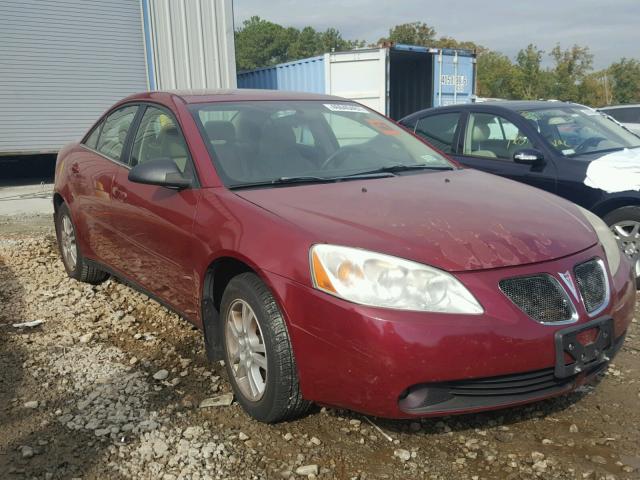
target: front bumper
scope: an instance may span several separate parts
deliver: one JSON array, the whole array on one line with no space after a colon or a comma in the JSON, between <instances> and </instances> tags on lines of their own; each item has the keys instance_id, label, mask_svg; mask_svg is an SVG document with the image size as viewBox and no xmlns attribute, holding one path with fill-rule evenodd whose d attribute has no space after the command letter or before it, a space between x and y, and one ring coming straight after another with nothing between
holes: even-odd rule
<instances>
[{"instance_id":1,"label":"front bumper","mask_svg":"<svg viewBox=\"0 0 640 480\"><path fill-rule=\"evenodd\" d=\"M484 306L485 313L479 316L425 313L366 307L341 300L272 273L266 275L288 322L303 395L308 400L383 417L403 418L472 412L521 404L565 393L587 381L601 370L606 363L560 380L553 374L556 363L555 333L568 325L543 325L528 317L500 292L498 284L501 279L544 272L557 277L560 272L572 271L575 265L595 257L605 258L599 245L574 255L545 263L482 271L461 273L456 275ZM508 380L525 383L540 374L549 388L514 391L499 398L490 395L482 402L459 395L444 408L426 408L418 402L407 402L410 394L420 388L459 389L464 384ZM624 260L615 277L609 279L611 293L608 306L597 315L612 317L617 350L621 347L624 334L632 319L635 302L635 283L630 276L631 264ZM577 325L593 321L578 300L573 299L578 311Z\"/></svg>"}]
</instances>

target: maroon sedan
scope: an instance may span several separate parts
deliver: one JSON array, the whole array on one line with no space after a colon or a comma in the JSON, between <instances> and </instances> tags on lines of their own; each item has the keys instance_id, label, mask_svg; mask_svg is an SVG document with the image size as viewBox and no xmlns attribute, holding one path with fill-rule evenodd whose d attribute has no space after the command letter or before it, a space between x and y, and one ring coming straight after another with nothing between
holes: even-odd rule
<instances>
[{"instance_id":1,"label":"maroon sedan","mask_svg":"<svg viewBox=\"0 0 640 480\"><path fill-rule=\"evenodd\" d=\"M78 143L65 147L58 156L54 197L56 230L65 267L71 277L95 284L114 274L186 318L203 330L209 358L224 361L238 402L255 418L269 423L302 414L312 402L351 409L379 416L401 418L472 412L526 403L568 392L599 374L620 348L634 311L635 291L630 262L621 253L607 226L591 213L556 196L494 176L462 168L401 127L361 105L337 97L277 92L241 90L215 92L145 93L128 97L109 110Z\"/></svg>"}]
</instances>

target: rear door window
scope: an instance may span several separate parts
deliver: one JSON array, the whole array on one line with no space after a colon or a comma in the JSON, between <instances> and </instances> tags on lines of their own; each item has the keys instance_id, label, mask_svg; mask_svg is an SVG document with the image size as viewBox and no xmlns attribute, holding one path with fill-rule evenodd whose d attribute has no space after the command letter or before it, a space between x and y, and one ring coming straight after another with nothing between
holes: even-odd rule
<instances>
[{"instance_id":1,"label":"rear door window","mask_svg":"<svg viewBox=\"0 0 640 480\"><path fill-rule=\"evenodd\" d=\"M86 139L84 143L86 146L94 150L96 149L101 129L104 122L100 122L98 125L97 124Z\"/></svg>"},{"instance_id":2,"label":"rear door window","mask_svg":"<svg viewBox=\"0 0 640 480\"><path fill-rule=\"evenodd\" d=\"M454 153L454 144L455 134L458 126L461 114L458 112L449 113L439 114L421 118L416 125L415 133L427 140L431 144L442 151L448 153Z\"/></svg>"},{"instance_id":3,"label":"rear door window","mask_svg":"<svg viewBox=\"0 0 640 480\"><path fill-rule=\"evenodd\" d=\"M117 110L113 112L107 117L101 130L97 144L96 150L107 157L119 162L123 161L122 157L124 146L129 130L137 112L138 106L129 106Z\"/></svg>"}]
</instances>

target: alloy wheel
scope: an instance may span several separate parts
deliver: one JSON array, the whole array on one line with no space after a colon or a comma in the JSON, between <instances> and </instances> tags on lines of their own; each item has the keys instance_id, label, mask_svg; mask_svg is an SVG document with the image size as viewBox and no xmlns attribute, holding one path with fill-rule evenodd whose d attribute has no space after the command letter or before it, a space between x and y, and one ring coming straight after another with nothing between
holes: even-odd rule
<instances>
[{"instance_id":1,"label":"alloy wheel","mask_svg":"<svg viewBox=\"0 0 640 480\"><path fill-rule=\"evenodd\" d=\"M611 229L621 248L624 253L631 258L636 258L635 271L636 277L640 277L640 258L637 258L640 252L640 222L636 221L620 221L611 226Z\"/></svg>"},{"instance_id":2,"label":"alloy wheel","mask_svg":"<svg viewBox=\"0 0 640 480\"><path fill-rule=\"evenodd\" d=\"M266 388L267 372L267 356L265 343L259 323L253 310L249 304L243 300L237 299L230 306L226 320L226 343L229 363L237 385L243 395L248 400L255 402L260 400L264 394Z\"/></svg>"},{"instance_id":3,"label":"alloy wheel","mask_svg":"<svg viewBox=\"0 0 640 480\"><path fill-rule=\"evenodd\" d=\"M62 218L60 230L62 255L69 270L75 270L77 261L77 253L76 238L74 228L69 216L65 214Z\"/></svg>"}]
</instances>

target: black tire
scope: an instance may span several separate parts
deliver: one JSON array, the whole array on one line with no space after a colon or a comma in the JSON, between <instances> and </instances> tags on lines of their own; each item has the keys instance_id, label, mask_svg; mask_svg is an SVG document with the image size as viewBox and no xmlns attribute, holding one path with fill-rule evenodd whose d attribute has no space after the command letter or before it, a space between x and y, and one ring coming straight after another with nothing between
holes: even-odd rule
<instances>
[{"instance_id":1,"label":"black tire","mask_svg":"<svg viewBox=\"0 0 640 480\"><path fill-rule=\"evenodd\" d=\"M273 296L266 285L254 273L243 273L231 279L224 292L221 303L221 318L225 366L237 400L247 413L256 420L267 423L273 423L298 417L306 413L311 404L303 398L300 390L296 365L286 325L280 310ZM250 306L260 327L267 357L267 370L264 393L258 401L252 401L243 394L237 383L232 370L227 344L228 331L225 327L230 308L237 300L242 300Z\"/></svg>"},{"instance_id":2,"label":"black tire","mask_svg":"<svg viewBox=\"0 0 640 480\"><path fill-rule=\"evenodd\" d=\"M640 223L640 206L626 206L614 210L605 215L603 219L606 224L611 227L617 223L628 221L636 222ZM636 289L640 291L640 276L636 275Z\"/></svg>"},{"instance_id":3,"label":"black tire","mask_svg":"<svg viewBox=\"0 0 640 480\"><path fill-rule=\"evenodd\" d=\"M100 283L107 279L109 275L105 272L92 265L88 264L82 255L77 240L75 244L76 258L75 265L71 265L63 253L62 238L63 219L66 217L68 218L74 233L75 238L77 239L77 231L72 219L68 206L63 203L58 208L55 218L55 227L58 247L65 269L70 277L83 282L94 284Z\"/></svg>"}]
</instances>

